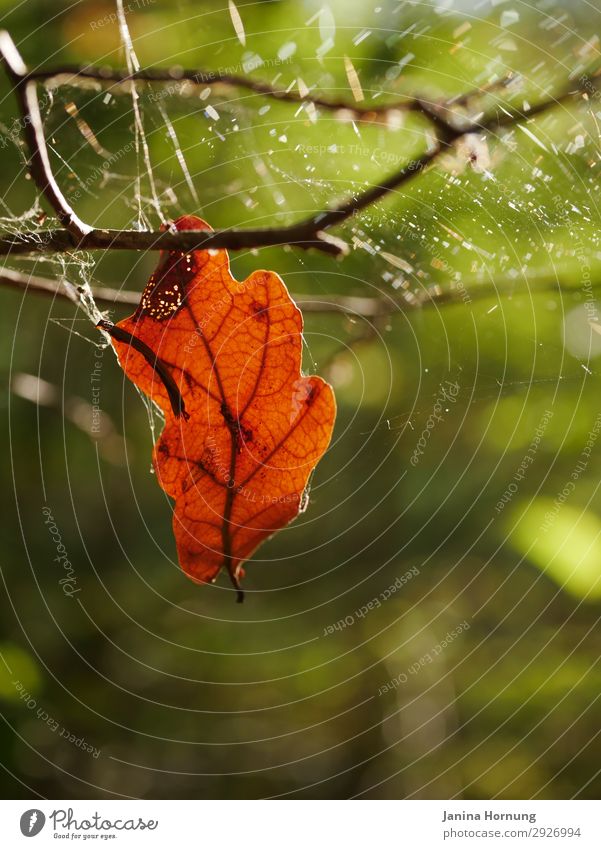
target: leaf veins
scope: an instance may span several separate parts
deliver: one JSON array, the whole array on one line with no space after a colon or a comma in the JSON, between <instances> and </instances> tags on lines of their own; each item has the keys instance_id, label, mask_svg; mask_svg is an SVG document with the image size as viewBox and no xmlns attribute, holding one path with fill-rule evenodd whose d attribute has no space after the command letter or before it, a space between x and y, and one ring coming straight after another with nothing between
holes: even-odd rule
<instances>
[{"instance_id":1,"label":"leaf veins","mask_svg":"<svg viewBox=\"0 0 601 849\"><path fill-rule=\"evenodd\" d=\"M154 448L153 460L160 486L175 500L173 526L181 566L188 576L199 582L213 582L222 568L226 569L241 601L242 564L264 540L298 515L309 476L330 443L335 417L335 401L331 387L321 377L301 375L302 317L277 273L257 270L241 283L232 278L226 250L198 251L188 253L162 252L158 267L147 284L136 312L116 325L100 324L110 335L126 375L162 408L167 423ZM185 216L173 223L178 230L209 230L208 224L196 217Z\"/></svg>"}]
</instances>

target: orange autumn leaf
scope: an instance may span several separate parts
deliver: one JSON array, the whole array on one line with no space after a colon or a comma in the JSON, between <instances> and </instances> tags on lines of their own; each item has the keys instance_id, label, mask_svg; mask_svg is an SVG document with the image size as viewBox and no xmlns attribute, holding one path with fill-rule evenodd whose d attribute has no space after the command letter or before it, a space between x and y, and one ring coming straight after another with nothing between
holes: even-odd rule
<instances>
[{"instance_id":1,"label":"orange autumn leaf","mask_svg":"<svg viewBox=\"0 0 601 849\"><path fill-rule=\"evenodd\" d=\"M277 273L256 270L241 284L230 274L228 253L223 250L200 250L187 254L164 251L133 315L115 325L99 322L111 336L124 372L165 414L165 427L154 448L153 460L160 485L175 501L173 525L181 567L194 581L213 582L224 566L243 600L238 581L244 575L242 564L270 534L286 525L299 514L308 478L330 443L335 417L335 401L331 387L318 376L301 376L302 316ZM184 216L173 223L178 230L209 230L209 226L198 217Z\"/></svg>"}]
</instances>

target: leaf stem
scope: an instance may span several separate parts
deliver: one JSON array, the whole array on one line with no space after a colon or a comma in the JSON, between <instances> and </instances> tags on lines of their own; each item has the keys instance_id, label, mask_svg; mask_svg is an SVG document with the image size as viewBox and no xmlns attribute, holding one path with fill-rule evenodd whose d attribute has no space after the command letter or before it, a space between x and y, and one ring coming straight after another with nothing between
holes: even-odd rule
<instances>
[{"instance_id":1,"label":"leaf stem","mask_svg":"<svg viewBox=\"0 0 601 849\"><path fill-rule=\"evenodd\" d=\"M175 381L164 362L155 354L149 346L137 337L112 323L102 319L96 326L118 341L129 345L144 357L146 361L159 377L164 386L169 398L173 413L177 418L183 417L186 422L189 418L183 398Z\"/></svg>"}]
</instances>

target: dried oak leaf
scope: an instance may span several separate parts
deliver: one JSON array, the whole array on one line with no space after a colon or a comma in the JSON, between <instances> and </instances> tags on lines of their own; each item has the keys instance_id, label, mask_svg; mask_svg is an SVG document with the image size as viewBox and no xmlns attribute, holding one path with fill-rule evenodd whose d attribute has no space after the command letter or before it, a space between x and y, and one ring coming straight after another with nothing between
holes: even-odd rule
<instances>
[{"instance_id":1,"label":"dried oak leaf","mask_svg":"<svg viewBox=\"0 0 601 849\"><path fill-rule=\"evenodd\" d=\"M135 314L115 325L99 322L110 335L125 374L161 408L165 416L165 427L155 446L153 460L160 485L175 501L173 526L181 568L197 582L212 582L225 566L241 600L242 564L259 544L298 515L309 476L330 443L336 412L332 388L318 376L301 376L302 317L279 276L271 271L255 271L241 284L230 274L228 253L223 250L197 250L187 254L175 251L162 252L157 269L149 280ZM184 215L171 225L180 230L211 230L203 220Z\"/></svg>"}]
</instances>

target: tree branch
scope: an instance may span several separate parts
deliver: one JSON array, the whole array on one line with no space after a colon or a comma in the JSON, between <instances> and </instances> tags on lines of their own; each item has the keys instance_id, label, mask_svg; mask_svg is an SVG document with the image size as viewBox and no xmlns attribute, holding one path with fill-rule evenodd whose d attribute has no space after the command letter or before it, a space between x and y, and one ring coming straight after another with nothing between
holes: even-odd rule
<instances>
[{"instance_id":1,"label":"tree branch","mask_svg":"<svg viewBox=\"0 0 601 849\"><path fill-rule=\"evenodd\" d=\"M469 94L444 103L434 104L419 98L409 98L400 104L360 107L275 89L268 84L228 74L175 69L147 69L132 74L108 68L61 66L54 69L28 71L9 33L3 30L0 34L0 55L15 90L22 116L31 157L31 172L37 186L55 211L64 229L0 236L0 254L67 252L75 250L177 250L185 252L202 248L228 248L233 250L286 245L306 249L313 248L334 256L343 255L349 249L343 241L325 232L394 191L407 184L431 165L452 145L470 133L479 132L493 133L505 127L519 124L572 99L597 90L591 81L601 72L582 78L559 94L523 111L504 111L483 121L467 120L455 113L457 103L469 102ZM242 87L282 100L312 103L328 109L344 109L365 117L399 108L421 112L429 119L436 133L429 147L419 158L408 163L380 183L352 196L329 209L289 226L265 229L235 229L201 233L194 231L163 232L96 229L79 219L62 193L52 173L36 91L37 81L66 76L120 84L133 80L152 82L172 82L185 80L197 83L223 83Z\"/></svg>"},{"instance_id":2,"label":"tree branch","mask_svg":"<svg viewBox=\"0 0 601 849\"><path fill-rule=\"evenodd\" d=\"M0 255L13 254L70 252L74 250L176 250L186 252L198 249L227 248L234 250L288 245L305 249L315 248L327 254L338 256L347 252L348 246L341 240L324 232L311 221L288 227L265 229L199 231L153 231L94 229L77 239L69 231L60 229L39 231L31 233L0 235Z\"/></svg>"}]
</instances>

